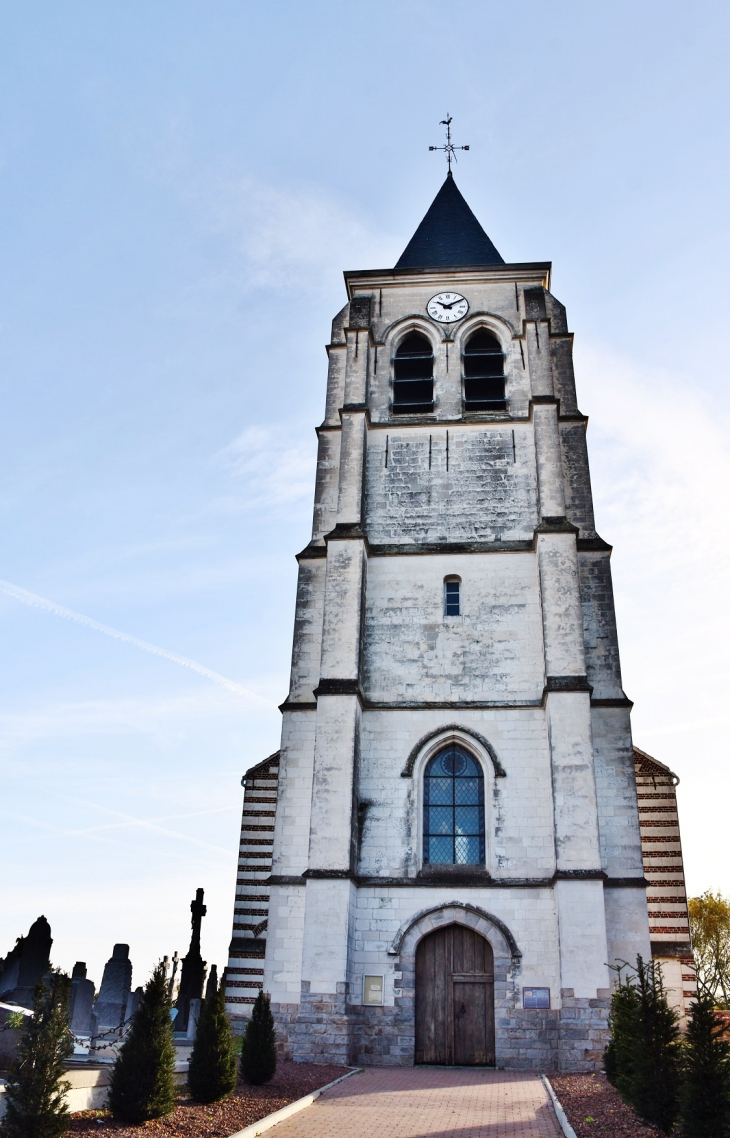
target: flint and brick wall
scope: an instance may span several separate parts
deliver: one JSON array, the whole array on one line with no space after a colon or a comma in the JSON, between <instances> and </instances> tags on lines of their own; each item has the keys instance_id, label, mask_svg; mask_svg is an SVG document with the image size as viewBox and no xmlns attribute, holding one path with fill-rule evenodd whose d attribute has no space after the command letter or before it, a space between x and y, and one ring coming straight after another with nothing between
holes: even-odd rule
<instances>
[{"instance_id":1,"label":"flint and brick wall","mask_svg":"<svg viewBox=\"0 0 730 1138\"><path fill-rule=\"evenodd\" d=\"M229 961L225 973L226 1010L233 1021L248 1014L259 990L263 989L264 959L269 910L269 890L266 883L270 874L276 811L279 765L279 751L249 770L243 778L244 794L232 938L229 950Z\"/></svg>"},{"instance_id":2,"label":"flint and brick wall","mask_svg":"<svg viewBox=\"0 0 730 1138\"><path fill-rule=\"evenodd\" d=\"M634 749L644 872L648 882L647 895L652 954L653 959L661 964L664 980L672 1002L684 1020L697 991L696 976L690 936L689 916L683 862L676 792L679 779L670 769L638 748Z\"/></svg>"}]
</instances>

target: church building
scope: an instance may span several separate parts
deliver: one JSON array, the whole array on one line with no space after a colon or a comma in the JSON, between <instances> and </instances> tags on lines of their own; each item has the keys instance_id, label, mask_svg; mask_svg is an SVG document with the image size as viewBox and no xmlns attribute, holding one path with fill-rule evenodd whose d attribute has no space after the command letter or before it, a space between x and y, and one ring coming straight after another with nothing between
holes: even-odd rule
<instances>
[{"instance_id":1,"label":"church building","mask_svg":"<svg viewBox=\"0 0 730 1138\"><path fill-rule=\"evenodd\" d=\"M506 263L470 209L450 173L394 269L346 271L347 302L332 323L325 414L320 427L312 539L300 554L290 691L283 705L282 749L247 773L234 933L226 976L229 1012L246 1015L258 989L269 993L284 1053L298 1060L361 1064L449 1064L594 1071L601 1063L614 964L653 955L628 698L622 690L608 545L595 531L583 414L578 410L566 309L550 292L551 263ZM677 961L677 985L692 961L686 922L665 919L663 955ZM686 910L679 850L676 870L652 852L657 873L674 872L675 916ZM647 812L670 795L646 789Z\"/></svg>"}]
</instances>

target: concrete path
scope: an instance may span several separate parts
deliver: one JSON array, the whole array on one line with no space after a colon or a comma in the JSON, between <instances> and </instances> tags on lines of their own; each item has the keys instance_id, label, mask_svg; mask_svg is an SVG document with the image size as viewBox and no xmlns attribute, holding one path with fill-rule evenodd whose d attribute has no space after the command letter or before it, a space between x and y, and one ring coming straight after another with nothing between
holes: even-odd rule
<instances>
[{"instance_id":1,"label":"concrete path","mask_svg":"<svg viewBox=\"0 0 730 1138\"><path fill-rule=\"evenodd\" d=\"M432 1067L370 1068L345 1080L325 1093L312 1105L270 1131L271 1138L563 1138L552 1106L539 1074L479 1069L452 1069Z\"/></svg>"}]
</instances>

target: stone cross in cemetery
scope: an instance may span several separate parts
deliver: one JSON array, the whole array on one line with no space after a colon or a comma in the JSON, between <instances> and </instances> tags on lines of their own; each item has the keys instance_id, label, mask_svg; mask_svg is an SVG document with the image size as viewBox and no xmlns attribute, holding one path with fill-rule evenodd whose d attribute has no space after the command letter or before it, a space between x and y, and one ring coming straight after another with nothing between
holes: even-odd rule
<instances>
[{"instance_id":1,"label":"stone cross in cemetery","mask_svg":"<svg viewBox=\"0 0 730 1138\"><path fill-rule=\"evenodd\" d=\"M168 982L168 997L172 999L174 992L174 987L180 959L176 949L172 958L172 965L170 975Z\"/></svg>"},{"instance_id":2,"label":"stone cross in cemetery","mask_svg":"<svg viewBox=\"0 0 730 1138\"><path fill-rule=\"evenodd\" d=\"M176 1005L178 1009L178 1016L175 1022L175 1031L182 1032L187 1031L190 1000L202 1000L205 977L206 962L202 960L200 949L201 922L207 911L203 902L204 890L198 887L194 901L190 904L192 932L189 950L182 962L180 989Z\"/></svg>"}]
</instances>

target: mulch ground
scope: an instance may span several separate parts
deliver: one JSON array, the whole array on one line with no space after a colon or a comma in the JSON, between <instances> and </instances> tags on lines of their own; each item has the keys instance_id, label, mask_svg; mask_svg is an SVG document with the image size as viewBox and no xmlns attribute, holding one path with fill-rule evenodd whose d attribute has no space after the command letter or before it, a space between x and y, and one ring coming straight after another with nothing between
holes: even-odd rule
<instances>
[{"instance_id":1,"label":"mulch ground","mask_svg":"<svg viewBox=\"0 0 730 1138\"><path fill-rule=\"evenodd\" d=\"M319 1065L279 1061L274 1079L262 1087L252 1087L241 1083L231 1096L219 1103L204 1105L193 1103L187 1096L187 1089L182 1087L179 1103L172 1115L136 1126L115 1122L107 1111L82 1111L72 1115L68 1133L76 1138L89 1138L102 1132L113 1132L114 1138L188 1138L200 1136L207 1138L225 1138L347 1073L348 1068L330 1065Z\"/></svg>"},{"instance_id":2,"label":"mulch ground","mask_svg":"<svg viewBox=\"0 0 730 1138\"><path fill-rule=\"evenodd\" d=\"M656 1138L662 1132L640 1119L603 1075L572 1075L548 1075L550 1082L578 1138Z\"/></svg>"}]
</instances>

